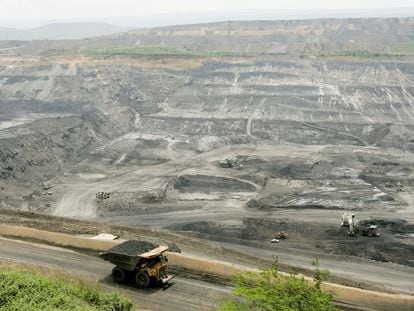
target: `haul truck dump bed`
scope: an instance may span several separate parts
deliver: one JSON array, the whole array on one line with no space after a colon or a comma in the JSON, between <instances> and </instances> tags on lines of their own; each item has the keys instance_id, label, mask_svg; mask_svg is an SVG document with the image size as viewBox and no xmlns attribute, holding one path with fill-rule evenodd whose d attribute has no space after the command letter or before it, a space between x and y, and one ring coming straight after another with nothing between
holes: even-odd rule
<instances>
[{"instance_id":1,"label":"haul truck dump bed","mask_svg":"<svg viewBox=\"0 0 414 311\"><path fill-rule=\"evenodd\" d=\"M131 240L122 243L99 254L103 259L116 265L112 271L112 277L117 282L122 282L126 280L128 276L132 276L136 284L140 287L148 287L152 281L158 283L166 283L172 279L174 275L167 275L168 264L168 260L165 253L168 251L168 246L164 245L157 246L151 243L145 241Z\"/></svg>"}]
</instances>

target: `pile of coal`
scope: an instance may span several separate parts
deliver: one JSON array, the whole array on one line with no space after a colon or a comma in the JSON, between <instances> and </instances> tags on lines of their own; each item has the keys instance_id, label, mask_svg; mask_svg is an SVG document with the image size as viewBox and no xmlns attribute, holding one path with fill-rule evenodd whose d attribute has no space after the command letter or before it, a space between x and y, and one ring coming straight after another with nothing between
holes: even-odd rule
<instances>
[{"instance_id":1,"label":"pile of coal","mask_svg":"<svg viewBox=\"0 0 414 311\"><path fill-rule=\"evenodd\" d=\"M110 252L114 253L127 255L132 256L138 255L149 251L157 247L158 245L148 241L134 240L128 240L108 250Z\"/></svg>"}]
</instances>

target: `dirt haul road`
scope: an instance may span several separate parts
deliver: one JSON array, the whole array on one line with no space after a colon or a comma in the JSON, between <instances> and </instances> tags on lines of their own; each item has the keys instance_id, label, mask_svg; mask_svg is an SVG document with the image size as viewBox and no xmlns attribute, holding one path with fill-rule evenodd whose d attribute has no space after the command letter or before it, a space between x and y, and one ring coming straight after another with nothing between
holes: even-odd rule
<instances>
[{"instance_id":1,"label":"dirt haul road","mask_svg":"<svg viewBox=\"0 0 414 311\"><path fill-rule=\"evenodd\" d=\"M389 291L409 295L414 295L414 281L413 283L414 268L395 264L370 261L360 261L330 258L323 258L318 260L321 269L327 269L332 276L347 280L352 283L357 287L365 283L365 287L369 289L381 291ZM310 255L306 256L302 254L271 250L264 250L260 250L262 257L266 258L270 260L274 257L277 256L280 263L286 263L293 266L304 269L313 270L312 260ZM226 243L214 243L218 246L224 247L228 249L233 249L254 255L259 251L257 248Z\"/></svg>"},{"instance_id":2,"label":"dirt haul road","mask_svg":"<svg viewBox=\"0 0 414 311\"><path fill-rule=\"evenodd\" d=\"M10 261L17 263L27 263L45 266L47 267L61 269L71 274L78 275L91 279L96 279L109 289L119 289L131 298L141 310L210 310L219 303L219 297L231 293L231 287L220 286L205 282L177 277L171 282L171 286L165 289L152 288L150 289L139 289L130 285L124 285L119 287L112 282L109 275L113 265L97 257L76 252L71 250L26 242L0 238L0 260Z\"/></svg>"}]
</instances>

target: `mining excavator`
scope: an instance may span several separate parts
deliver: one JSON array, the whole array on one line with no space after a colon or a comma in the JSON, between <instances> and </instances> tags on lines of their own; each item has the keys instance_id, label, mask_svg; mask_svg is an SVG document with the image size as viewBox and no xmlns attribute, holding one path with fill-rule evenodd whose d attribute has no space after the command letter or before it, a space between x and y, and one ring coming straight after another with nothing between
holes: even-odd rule
<instances>
[{"instance_id":1,"label":"mining excavator","mask_svg":"<svg viewBox=\"0 0 414 311\"><path fill-rule=\"evenodd\" d=\"M380 233L378 229L378 225L362 225L356 224L355 215L347 212L342 215L342 221L341 226L344 227L348 228L348 235L351 236L355 236L359 235L371 237L379 237Z\"/></svg>"}]
</instances>

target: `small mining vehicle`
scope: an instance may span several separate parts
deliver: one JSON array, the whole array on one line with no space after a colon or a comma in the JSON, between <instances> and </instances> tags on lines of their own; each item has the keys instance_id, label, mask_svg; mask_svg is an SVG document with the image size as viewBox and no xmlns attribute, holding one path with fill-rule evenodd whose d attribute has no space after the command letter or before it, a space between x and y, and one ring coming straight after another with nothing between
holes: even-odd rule
<instances>
[{"instance_id":1,"label":"small mining vehicle","mask_svg":"<svg viewBox=\"0 0 414 311\"><path fill-rule=\"evenodd\" d=\"M281 231L276 233L275 232L274 237L276 239L287 239L289 235L286 231Z\"/></svg>"},{"instance_id":2,"label":"small mining vehicle","mask_svg":"<svg viewBox=\"0 0 414 311\"><path fill-rule=\"evenodd\" d=\"M138 287L144 288L149 287L152 282L159 285L168 283L176 275L171 275L167 273L168 265L168 260L165 253L168 251L168 246L164 245L156 246L149 242L134 240L129 240L113 247L104 252L100 252L99 256L115 265L111 274L115 282L123 282L132 277Z\"/></svg>"}]
</instances>

